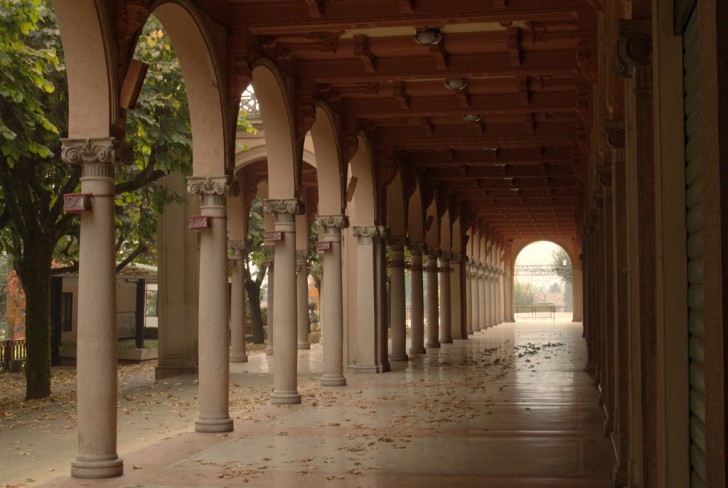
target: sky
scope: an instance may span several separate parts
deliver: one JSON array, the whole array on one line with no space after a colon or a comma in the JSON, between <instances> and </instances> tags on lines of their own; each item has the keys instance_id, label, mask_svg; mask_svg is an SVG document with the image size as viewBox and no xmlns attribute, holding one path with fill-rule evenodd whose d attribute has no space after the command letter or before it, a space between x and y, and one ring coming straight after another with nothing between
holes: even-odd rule
<instances>
[{"instance_id":1,"label":"sky","mask_svg":"<svg viewBox=\"0 0 728 488\"><path fill-rule=\"evenodd\" d=\"M539 241L525 247L516 258L516 265L550 265L552 262L552 251L561 247L551 242L545 241ZM559 281L559 277L554 274L549 276L516 276L517 280L522 283L530 282L535 285L547 288L551 283Z\"/></svg>"}]
</instances>

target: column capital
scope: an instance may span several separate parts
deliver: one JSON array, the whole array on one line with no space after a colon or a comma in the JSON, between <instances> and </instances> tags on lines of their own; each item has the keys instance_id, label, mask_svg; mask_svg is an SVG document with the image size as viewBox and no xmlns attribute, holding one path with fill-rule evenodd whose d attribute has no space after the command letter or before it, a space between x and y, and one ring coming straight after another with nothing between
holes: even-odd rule
<instances>
[{"instance_id":1,"label":"column capital","mask_svg":"<svg viewBox=\"0 0 728 488\"><path fill-rule=\"evenodd\" d=\"M427 249L427 254L428 258L436 259L440 256L441 252L438 248L429 248L431 249Z\"/></svg>"},{"instance_id":2,"label":"column capital","mask_svg":"<svg viewBox=\"0 0 728 488\"><path fill-rule=\"evenodd\" d=\"M417 255L422 256L420 255L426 254L427 248L425 244L423 243L414 243L408 242L407 248L411 251L409 252L413 255Z\"/></svg>"},{"instance_id":3,"label":"column capital","mask_svg":"<svg viewBox=\"0 0 728 488\"><path fill-rule=\"evenodd\" d=\"M233 255L232 260L242 260L247 247L246 241L242 240L229 240L228 243L228 249L232 251Z\"/></svg>"},{"instance_id":4,"label":"column capital","mask_svg":"<svg viewBox=\"0 0 728 488\"><path fill-rule=\"evenodd\" d=\"M462 262L468 263L467 262L467 257L463 257L462 255L451 253L450 260L452 263L456 263L458 264Z\"/></svg>"},{"instance_id":5,"label":"column capital","mask_svg":"<svg viewBox=\"0 0 728 488\"><path fill-rule=\"evenodd\" d=\"M291 215L302 215L305 211L305 207L303 201L296 198L290 199L265 199L263 202L263 208L265 213L276 215L286 214Z\"/></svg>"},{"instance_id":6,"label":"column capital","mask_svg":"<svg viewBox=\"0 0 728 488\"><path fill-rule=\"evenodd\" d=\"M408 244L408 240L406 237L402 236L390 236L387 243L389 247L398 247L403 248L407 246Z\"/></svg>"},{"instance_id":7,"label":"column capital","mask_svg":"<svg viewBox=\"0 0 728 488\"><path fill-rule=\"evenodd\" d=\"M308 254L309 254L308 250L296 250L296 270L297 274L302 273L308 274L309 269L308 266Z\"/></svg>"},{"instance_id":8,"label":"column capital","mask_svg":"<svg viewBox=\"0 0 728 488\"><path fill-rule=\"evenodd\" d=\"M61 138L61 160L68 165L79 165L82 169L82 177L100 177L113 178L115 165L119 163L130 165L134 160L133 152L131 144L113 137L107 138Z\"/></svg>"},{"instance_id":9,"label":"column capital","mask_svg":"<svg viewBox=\"0 0 728 488\"><path fill-rule=\"evenodd\" d=\"M625 135L624 122L623 120L611 120L609 121L605 121L602 130L602 140L605 148L614 153L616 164L624 163L626 159L625 148L625 143L626 139Z\"/></svg>"},{"instance_id":10,"label":"column capital","mask_svg":"<svg viewBox=\"0 0 728 488\"><path fill-rule=\"evenodd\" d=\"M386 228L381 226L353 226L352 229L353 235L358 238L360 244L369 244L375 241L380 241L386 238L388 233Z\"/></svg>"},{"instance_id":11,"label":"column capital","mask_svg":"<svg viewBox=\"0 0 728 488\"><path fill-rule=\"evenodd\" d=\"M338 214L336 215L317 215L314 220L315 224L326 229L332 228L341 229L349 227L349 218L345 215Z\"/></svg>"},{"instance_id":12,"label":"column capital","mask_svg":"<svg viewBox=\"0 0 728 488\"><path fill-rule=\"evenodd\" d=\"M209 177L197 177L193 176L187 178L187 190L190 194L201 197L203 205L214 205L225 206L225 195L229 182L229 176Z\"/></svg>"},{"instance_id":13,"label":"column capital","mask_svg":"<svg viewBox=\"0 0 728 488\"><path fill-rule=\"evenodd\" d=\"M618 36L616 42L615 70L618 75L627 78L634 78L638 88L647 88L652 86L652 48L651 25L650 21L642 20L618 19Z\"/></svg>"}]
</instances>

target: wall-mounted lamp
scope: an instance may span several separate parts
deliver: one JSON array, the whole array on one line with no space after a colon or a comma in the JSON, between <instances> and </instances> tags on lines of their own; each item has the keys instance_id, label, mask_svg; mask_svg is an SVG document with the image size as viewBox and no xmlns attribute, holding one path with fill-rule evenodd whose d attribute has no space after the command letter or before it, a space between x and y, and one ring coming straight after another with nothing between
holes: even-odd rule
<instances>
[{"instance_id":1,"label":"wall-mounted lamp","mask_svg":"<svg viewBox=\"0 0 728 488\"><path fill-rule=\"evenodd\" d=\"M439 44L442 40L442 36L439 29L431 27L426 27L422 30L418 30L414 37L415 42L421 45L426 46L434 45Z\"/></svg>"},{"instance_id":2,"label":"wall-mounted lamp","mask_svg":"<svg viewBox=\"0 0 728 488\"><path fill-rule=\"evenodd\" d=\"M470 122L479 122L482 118L483 117L479 114L467 114L463 115L463 120Z\"/></svg>"},{"instance_id":3,"label":"wall-mounted lamp","mask_svg":"<svg viewBox=\"0 0 728 488\"><path fill-rule=\"evenodd\" d=\"M444 82L445 87L451 90L456 91L461 91L465 89L468 85L468 80L464 78L453 78L451 79L446 79Z\"/></svg>"}]
</instances>

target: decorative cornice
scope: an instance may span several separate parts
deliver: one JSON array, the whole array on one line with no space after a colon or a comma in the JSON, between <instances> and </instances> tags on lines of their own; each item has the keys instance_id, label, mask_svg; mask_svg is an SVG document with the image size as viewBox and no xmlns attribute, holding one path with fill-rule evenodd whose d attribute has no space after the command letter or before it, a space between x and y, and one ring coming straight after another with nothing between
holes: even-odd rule
<instances>
[{"instance_id":1,"label":"decorative cornice","mask_svg":"<svg viewBox=\"0 0 728 488\"><path fill-rule=\"evenodd\" d=\"M349 227L349 218L345 215L319 215L314 219L314 223L319 226L326 228L336 228L341 229Z\"/></svg>"},{"instance_id":2,"label":"decorative cornice","mask_svg":"<svg viewBox=\"0 0 728 488\"><path fill-rule=\"evenodd\" d=\"M618 25L618 32L619 36L616 41L615 71L618 75L627 78L634 78L638 88L646 88L652 86L652 48L651 25L650 21L620 19Z\"/></svg>"},{"instance_id":3,"label":"decorative cornice","mask_svg":"<svg viewBox=\"0 0 728 488\"><path fill-rule=\"evenodd\" d=\"M61 139L62 146L61 153L61 158L64 163L71 165L77 165L82 167L82 177L99 177L114 178L114 168L117 163L128 165L132 164L134 160L132 146L124 141L111 137L112 138L95 138L77 139L65 138Z\"/></svg>"}]
</instances>

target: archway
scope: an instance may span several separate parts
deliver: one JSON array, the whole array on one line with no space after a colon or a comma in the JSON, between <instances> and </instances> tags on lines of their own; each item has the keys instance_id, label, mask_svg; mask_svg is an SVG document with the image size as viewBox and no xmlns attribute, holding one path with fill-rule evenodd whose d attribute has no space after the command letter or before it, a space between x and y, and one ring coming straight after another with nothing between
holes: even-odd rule
<instances>
[{"instance_id":1,"label":"archway","mask_svg":"<svg viewBox=\"0 0 728 488\"><path fill-rule=\"evenodd\" d=\"M528 320L546 319L553 320L559 318L564 320L573 318L574 305L573 294L573 259L568 250L555 242L549 241L537 241L522 244L515 254L513 273L513 289L514 317L516 322Z\"/></svg>"}]
</instances>

